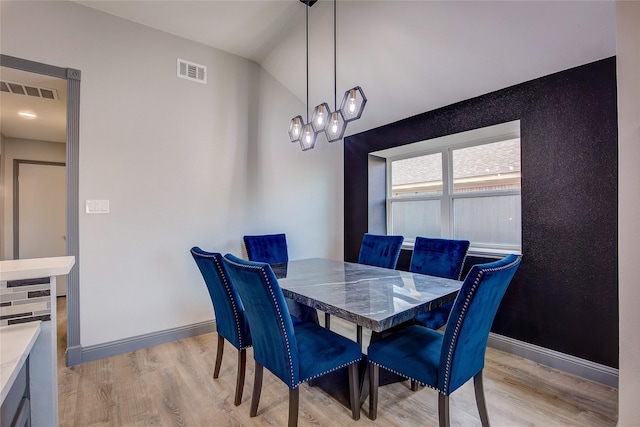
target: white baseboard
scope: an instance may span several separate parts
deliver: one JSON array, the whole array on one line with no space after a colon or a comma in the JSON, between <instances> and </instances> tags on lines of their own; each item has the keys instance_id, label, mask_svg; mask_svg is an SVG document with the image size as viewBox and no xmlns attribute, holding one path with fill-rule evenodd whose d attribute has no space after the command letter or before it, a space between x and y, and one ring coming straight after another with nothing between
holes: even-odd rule
<instances>
[{"instance_id":1,"label":"white baseboard","mask_svg":"<svg viewBox=\"0 0 640 427\"><path fill-rule=\"evenodd\" d=\"M490 333L488 343L489 346L533 361L589 380L598 382L607 385L611 387L618 388L618 377L619 373L618 369L613 368L600 364L552 350L493 333Z\"/></svg>"}]
</instances>

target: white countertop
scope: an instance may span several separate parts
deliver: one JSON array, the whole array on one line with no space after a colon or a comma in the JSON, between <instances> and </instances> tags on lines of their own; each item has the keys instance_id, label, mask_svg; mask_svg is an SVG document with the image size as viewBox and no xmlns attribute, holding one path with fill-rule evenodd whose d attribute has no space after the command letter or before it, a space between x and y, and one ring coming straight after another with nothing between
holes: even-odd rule
<instances>
[{"instance_id":1,"label":"white countertop","mask_svg":"<svg viewBox=\"0 0 640 427\"><path fill-rule=\"evenodd\" d=\"M68 274L75 263L75 256L64 256L62 257L55 257L27 259L0 261L0 281L17 280L34 278L55 276Z\"/></svg>"},{"instance_id":2,"label":"white countertop","mask_svg":"<svg viewBox=\"0 0 640 427\"><path fill-rule=\"evenodd\" d=\"M0 372L1 394L2 403L8 394L20 370L24 364L41 330L41 321L20 324L0 327Z\"/></svg>"}]
</instances>

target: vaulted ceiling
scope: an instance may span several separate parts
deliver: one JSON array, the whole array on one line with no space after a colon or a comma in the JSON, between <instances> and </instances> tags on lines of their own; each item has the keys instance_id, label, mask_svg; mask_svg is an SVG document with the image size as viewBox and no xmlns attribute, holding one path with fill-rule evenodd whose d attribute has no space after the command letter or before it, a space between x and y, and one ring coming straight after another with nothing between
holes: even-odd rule
<instances>
[{"instance_id":1,"label":"vaulted ceiling","mask_svg":"<svg viewBox=\"0 0 640 427\"><path fill-rule=\"evenodd\" d=\"M369 100L363 118L349 125L348 135L552 73L615 55L615 1L398 1L338 0L337 5L337 80L338 102L346 89L360 84ZM305 5L297 0L169 1L77 1L83 5L253 60L302 101L306 99L305 70ZM333 109L333 0L319 0L309 11L310 108L321 102L327 102Z\"/></svg>"},{"instance_id":2,"label":"vaulted ceiling","mask_svg":"<svg viewBox=\"0 0 640 427\"><path fill-rule=\"evenodd\" d=\"M362 119L351 124L346 134L364 130L545 75L615 55L615 1L352 1L338 0L337 5L337 90L339 99L346 89L360 84L369 100ZM298 0L261 0L251 1L81 1L84 5L254 60L301 100L305 100L305 5ZM333 0L319 0L309 11L310 108L324 101L333 107Z\"/></svg>"}]
</instances>

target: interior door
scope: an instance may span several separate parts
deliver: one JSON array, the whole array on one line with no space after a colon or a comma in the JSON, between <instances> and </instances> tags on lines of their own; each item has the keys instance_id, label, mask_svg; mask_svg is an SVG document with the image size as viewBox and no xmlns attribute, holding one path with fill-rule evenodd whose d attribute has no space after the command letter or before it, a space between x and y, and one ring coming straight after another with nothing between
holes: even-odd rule
<instances>
[{"instance_id":1,"label":"interior door","mask_svg":"<svg viewBox=\"0 0 640 427\"><path fill-rule=\"evenodd\" d=\"M66 175L64 163L36 162L18 164L18 259L60 256L66 256L65 230L66 206L65 200L66 186ZM57 287L57 296L66 295L66 276L58 276L56 281Z\"/></svg>"}]
</instances>

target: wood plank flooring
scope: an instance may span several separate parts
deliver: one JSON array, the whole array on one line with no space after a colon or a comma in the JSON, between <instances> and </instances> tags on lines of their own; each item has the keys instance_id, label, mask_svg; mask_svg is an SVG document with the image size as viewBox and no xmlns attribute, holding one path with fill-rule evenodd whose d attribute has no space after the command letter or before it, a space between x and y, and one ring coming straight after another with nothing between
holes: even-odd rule
<instances>
[{"instance_id":1,"label":"wood plank flooring","mask_svg":"<svg viewBox=\"0 0 640 427\"><path fill-rule=\"evenodd\" d=\"M247 372L242 403L239 407L233 406L237 353L233 347L227 343L219 379L212 379L216 348L216 335L211 333L68 368L64 366L64 348L66 341L65 298L58 298L59 380L59 424L64 427L119 426L286 426L288 411L288 387L265 369L262 395L257 417L251 418L249 412L254 370L252 351L247 353ZM486 355L485 390L490 420L493 426L616 426L618 390L579 378L494 349L489 348ZM368 419L368 400L364 403L360 421L351 420L350 411L316 387L301 385L299 426L437 426L437 393L427 387L412 393L407 382L380 387L378 417L375 422ZM450 396L451 426L480 426L471 381ZM355 340L355 327L334 317L331 328ZM364 342L369 342L365 331Z\"/></svg>"}]
</instances>

